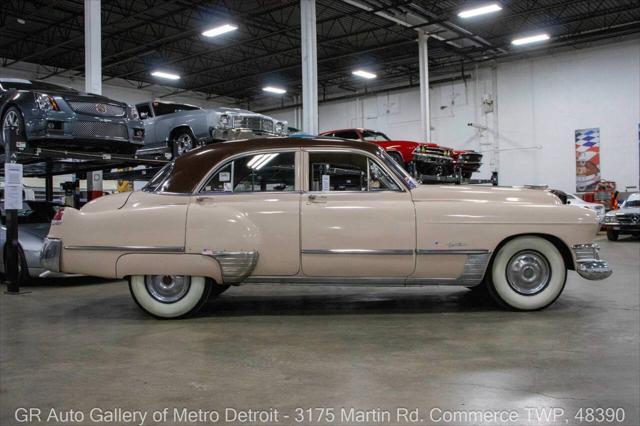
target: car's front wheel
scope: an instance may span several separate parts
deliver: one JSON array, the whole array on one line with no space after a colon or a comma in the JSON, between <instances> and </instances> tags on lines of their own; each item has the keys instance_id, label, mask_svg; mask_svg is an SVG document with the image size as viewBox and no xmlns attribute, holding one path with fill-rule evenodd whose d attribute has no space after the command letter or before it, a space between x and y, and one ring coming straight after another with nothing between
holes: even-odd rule
<instances>
[{"instance_id":1,"label":"car's front wheel","mask_svg":"<svg viewBox=\"0 0 640 426\"><path fill-rule=\"evenodd\" d=\"M209 297L212 287L212 281L204 277L196 277L180 275L139 275L130 277L129 285L131 294L138 305L146 312L156 317L165 318L175 318L184 317L195 313L202 307Z\"/></svg>"},{"instance_id":2,"label":"car's front wheel","mask_svg":"<svg viewBox=\"0 0 640 426\"><path fill-rule=\"evenodd\" d=\"M565 286L567 272L565 263L562 255L556 246L547 240L539 237L519 237L507 242L495 255L485 278L485 283L493 299L503 306L511 309L528 311L542 309L550 305L559 297Z\"/></svg>"},{"instance_id":3,"label":"car's front wheel","mask_svg":"<svg viewBox=\"0 0 640 426\"><path fill-rule=\"evenodd\" d=\"M16 142L22 142L26 141L24 131L24 124L21 112L18 108L12 106L7 109L2 117L2 133L1 137L2 141L2 147L5 151L5 145L9 138L9 133L11 128L14 127L17 129L17 137Z\"/></svg>"},{"instance_id":4,"label":"car's front wheel","mask_svg":"<svg viewBox=\"0 0 640 426\"><path fill-rule=\"evenodd\" d=\"M613 241L617 241L619 237L619 232L612 230L607 230L607 236L608 240Z\"/></svg>"},{"instance_id":5,"label":"car's front wheel","mask_svg":"<svg viewBox=\"0 0 640 426\"><path fill-rule=\"evenodd\" d=\"M177 158L196 147L196 142L193 136L190 131L186 130L181 130L174 133L171 142L171 146L173 158Z\"/></svg>"}]
</instances>

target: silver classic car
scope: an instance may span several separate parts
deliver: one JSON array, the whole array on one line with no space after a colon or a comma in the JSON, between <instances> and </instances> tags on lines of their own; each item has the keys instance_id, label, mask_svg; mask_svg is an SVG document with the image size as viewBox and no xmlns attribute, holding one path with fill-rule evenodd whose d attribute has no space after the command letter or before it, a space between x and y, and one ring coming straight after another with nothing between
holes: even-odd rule
<instances>
[{"instance_id":1,"label":"silver classic car","mask_svg":"<svg viewBox=\"0 0 640 426\"><path fill-rule=\"evenodd\" d=\"M618 210L613 210L607 213L604 218L604 224L607 230L607 236L610 241L617 241L620 235L630 234L634 236L640 236L640 193L631 193Z\"/></svg>"},{"instance_id":2,"label":"silver classic car","mask_svg":"<svg viewBox=\"0 0 640 426\"><path fill-rule=\"evenodd\" d=\"M172 156L177 157L196 147L210 142L251 138L263 136L283 136L288 134L288 126L286 121L279 121L273 118L246 110L224 107L204 109L192 105L168 102L155 101L137 104L136 108L144 124L146 132L144 149L140 150L141 154L147 153L170 152Z\"/></svg>"},{"instance_id":3,"label":"silver classic car","mask_svg":"<svg viewBox=\"0 0 640 426\"><path fill-rule=\"evenodd\" d=\"M79 92L71 88L35 80L0 78L0 114L2 126L1 145L3 151L10 127L18 127L17 150L44 148L113 153L133 154L144 142L144 127L135 110L126 104L98 95Z\"/></svg>"}]
</instances>

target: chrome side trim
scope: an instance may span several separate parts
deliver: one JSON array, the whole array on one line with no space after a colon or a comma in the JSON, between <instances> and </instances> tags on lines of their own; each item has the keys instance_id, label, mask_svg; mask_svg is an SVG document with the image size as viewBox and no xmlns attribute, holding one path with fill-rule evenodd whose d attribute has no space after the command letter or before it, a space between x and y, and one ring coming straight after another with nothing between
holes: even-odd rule
<instances>
[{"instance_id":1,"label":"chrome side trim","mask_svg":"<svg viewBox=\"0 0 640 426\"><path fill-rule=\"evenodd\" d=\"M220 265L224 284L233 284L243 282L252 273L256 266L258 261L259 255L258 251L219 251L203 250L202 255L214 258Z\"/></svg>"},{"instance_id":2,"label":"chrome side trim","mask_svg":"<svg viewBox=\"0 0 640 426\"><path fill-rule=\"evenodd\" d=\"M73 245L64 246L65 250L78 250L101 251L114 251L141 252L164 253L184 253L185 249L184 246L139 246L135 245L111 246L91 246Z\"/></svg>"},{"instance_id":3,"label":"chrome side trim","mask_svg":"<svg viewBox=\"0 0 640 426\"><path fill-rule=\"evenodd\" d=\"M316 277L294 276L250 276L243 283L266 284L286 284L309 285L325 285L348 286L352 285L369 286L405 286L405 277L390 277L386 278L382 277Z\"/></svg>"},{"instance_id":4,"label":"chrome side trim","mask_svg":"<svg viewBox=\"0 0 640 426\"><path fill-rule=\"evenodd\" d=\"M472 255L491 254L491 250L481 249L417 249L415 254L422 255Z\"/></svg>"},{"instance_id":5,"label":"chrome side trim","mask_svg":"<svg viewBox=\"0 0 640 426\"><path fill-rule=\"evenodd\" d=\"M407 249L303 249L301 254L323 254L336 255L334 254L343 255L413 255L415 250Z\"/></svg>"},{"instance_id":6,"label":"chrome side trim","mask_svg":"<svg viewBox=\"0 0 640 426\"><path fill-rule=\"evenodd\" d=\"M463 254L467 255L463 270L460 276L456 278L407 278L407 285L444 285L465 286L469 287L479 285L483 279L491 257L491 252L487 250L467 250L468 253L460 253L459 251L454 253L435 253L438 254Z\"/></svg>"}]
</instances>

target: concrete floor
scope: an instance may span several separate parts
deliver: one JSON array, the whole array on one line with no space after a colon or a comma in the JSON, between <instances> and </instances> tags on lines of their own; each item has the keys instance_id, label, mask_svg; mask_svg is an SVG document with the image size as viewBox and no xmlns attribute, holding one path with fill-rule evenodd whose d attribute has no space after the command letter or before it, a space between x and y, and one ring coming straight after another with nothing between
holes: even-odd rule
<instances>
[{"instance_id":1,"label":"concrete floor","mask_svg":"<svg viewBox=\"0 0 640 426\"><path fill-rule=\"evenodd\" d=\"M48 416L50 408L79 410L86 415L81 424L90 424L89 411L96 406L105 410L117 407L150 412L144 424L157 424L150 419L152 410L174 407L221 411L223 421L225 409L279 409L279 424L294 424L295 407L335 407L337 416L333 424L375 424L373 416L367 422L341 421L341 408L374 409L419 408L421 424L431 424L429 413L434 407L444 410L518 410L518 422L508 424L550 424L554 421L528 422L526 407L560 407L566 411L557 424L579 424L573 417L580 407L623 407L626 413L626 424L639 424L640 336L640 240L627 238L615 243L601 241L603 256L611 262L615 273L607 282L587 282L571 272L563 296L551 307L543 312L519 313L501 311L462 288L374 288L255 285L232 289L206 307L198 318L176 321L159 321L144 315L131 300L125 282L106 282L84 278L34 283L25 289L32 293L17 296L0 294L0 386L0 425L18 424L13 416L17 407L38 407ZM390 423L400 424L393 410ZM177 424L170 413L166 424ZM105 424L136 424L123 421Z\"/></svg>"}]
</instances>

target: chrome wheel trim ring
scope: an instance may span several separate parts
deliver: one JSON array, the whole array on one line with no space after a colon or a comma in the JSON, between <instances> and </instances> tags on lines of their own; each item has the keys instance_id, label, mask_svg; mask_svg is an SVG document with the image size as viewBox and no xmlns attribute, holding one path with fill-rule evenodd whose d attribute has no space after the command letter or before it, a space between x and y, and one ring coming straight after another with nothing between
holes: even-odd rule
<instances>
[{"instance_id":1,"label":"chrome wheel trim ring","mask_svg":"<svg viewBox=\"0 0 640 426\"><path fill-rule=\"evenodd\" d=\"M162 303L174 303L179 301L188 293L191 282L191 277L180 275L149 275L145 277L145 286L150 296L154 299Z\"/></svg>"},{"instance_id":2,"label":"chrome wheel trim ring","mask_svg":"<svg viewBox=\"0 0 640 426\"><path fill-rule=\"evenodd\" d=\"M542 292L549 284L551 277L551 268L549 262L543 254L534 250L522 250L512 256L507 264L506 271L506 278L509 285L513 290L520 294L527 296L531 296Z\"/></svg>"},{"instance_id":3,"label":"chrome wheel trim ring","mask_svg":"<svg viewBox=\"0 0 640 426\"><path fill-rule=\"evenodd\" d=\"M179 136L175 141L177 149L176 150L179 157L184 154L193 148L193 140L189 134L184 133Z\"/></svg>"}]
</instances>

